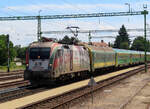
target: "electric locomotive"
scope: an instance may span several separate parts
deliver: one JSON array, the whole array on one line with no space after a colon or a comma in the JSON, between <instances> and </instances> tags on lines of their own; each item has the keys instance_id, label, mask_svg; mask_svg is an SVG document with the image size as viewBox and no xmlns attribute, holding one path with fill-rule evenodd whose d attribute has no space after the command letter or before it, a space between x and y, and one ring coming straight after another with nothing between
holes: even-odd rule
<instances>
[{"instance_id":1,"label":"electric locomotive","mask_svg":"<svg viewBox=\"0 0 150 109\"><path fill-rule=\"evenodd\" d=\"M72 78L76 76L79 76L85 73L82 73L86 71L90 71L90 64L89 49L83 46L69 45L56 43L54 42L36 42L31 44L30 45L28 51L27 49L26 57L26 61L27 67L24 73L24 79L26 80L30 80L33 84L34 82L39 83L45 83L46 81L51 82L61 79Z\"/></svg>"}]
</instances>

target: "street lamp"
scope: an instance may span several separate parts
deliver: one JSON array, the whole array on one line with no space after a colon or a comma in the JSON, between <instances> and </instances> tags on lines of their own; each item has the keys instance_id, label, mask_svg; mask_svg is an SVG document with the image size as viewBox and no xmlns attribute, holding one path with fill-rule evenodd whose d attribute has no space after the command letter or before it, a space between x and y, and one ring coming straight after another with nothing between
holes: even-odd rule
<instances>
[{"instance_id":1,"label":"street lamp","mask_svg":"<svg viewBox=\"0 0 150 109\"><path fill-rule=\"evenodd\" d=\"M128 5L129 9L129 13L130 11L130 4L129 3L125 3L125 5Z\"/></svg>"}]
</instances>

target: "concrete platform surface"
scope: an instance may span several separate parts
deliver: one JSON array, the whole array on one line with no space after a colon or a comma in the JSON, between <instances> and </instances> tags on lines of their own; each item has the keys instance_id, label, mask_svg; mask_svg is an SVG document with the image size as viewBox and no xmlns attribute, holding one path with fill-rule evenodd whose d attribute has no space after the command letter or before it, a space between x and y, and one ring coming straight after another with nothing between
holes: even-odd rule
<instances>
[{"instance_id":1,"label":"concrete platform surface","mask_svg":"<svg viewBox=\"0 0 150 109\"><path fill-rule=\"evenodd\" d=\"M42 92L28 96L17 99L3 103L0 104L0 109L14 109L28 104L39 101L40 100L45 99L49 97L64 93L64 92L68 91L84 86L88 84L89 80L89 79L86 80L74 83L64 86L59 87L57 88L51 89L47 91ZM125 72L127 72L131 70L137 69L139 67L134 67L127 69L118 71L116 72L110 73L109 75L105 75L94 78L96 82L99 81L104 80L113 76L115 76L121 74Z\"/></svg>"}]
</instances>

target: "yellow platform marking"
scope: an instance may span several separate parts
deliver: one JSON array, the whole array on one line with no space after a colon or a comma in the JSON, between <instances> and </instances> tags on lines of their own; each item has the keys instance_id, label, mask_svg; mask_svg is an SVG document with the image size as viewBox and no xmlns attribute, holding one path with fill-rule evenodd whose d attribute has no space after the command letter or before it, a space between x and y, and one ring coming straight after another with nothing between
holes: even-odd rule
<instances>
[{"instance_id":1,"label":"yellow platform marking","mask_svg":"<svg viewBox=\"0 0 150 109\"><path fill-rule=\"evenodd\" d=\"M87 85L89 81L89 79L79 82L77 82L72 84L60 87L48 90L49 91L46 91L35 94L21 98L10 101L3 103L0 104L0 109L13 109L18 108L22 106L27 105L31 103L36 102L40 100L45 99L49 97L55 96L56 95L61 94L67 91L71 90ZM95 79L96 82L110 78L110 77L118 75L128 71L133 70L139 67L133 67L131 68L115 72L105 75L97 77Z\"/></svg>"}]
</instances>

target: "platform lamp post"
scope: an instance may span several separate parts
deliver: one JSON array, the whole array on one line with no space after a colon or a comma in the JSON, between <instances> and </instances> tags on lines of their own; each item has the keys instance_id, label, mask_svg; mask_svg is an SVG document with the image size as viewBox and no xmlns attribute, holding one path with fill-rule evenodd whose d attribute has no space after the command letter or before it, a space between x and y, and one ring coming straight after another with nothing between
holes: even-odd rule
<instances>
[{"instance_id":1,"label":"platform lamp post","mask_svg":"<svg viewBox=\"0 0 150 109\"><path fill-rule=\"evenodd\" d=\"M146 34L147 36L146 31L146 16L148 13L149 12L145 9L147 9L147 5L143 5L144 11L142 13L144 16L144 36L145 42L144 40L145 44L144 42L145 50L145 72L147 72L147 43Z\"/></svg>"}]
</instances>

